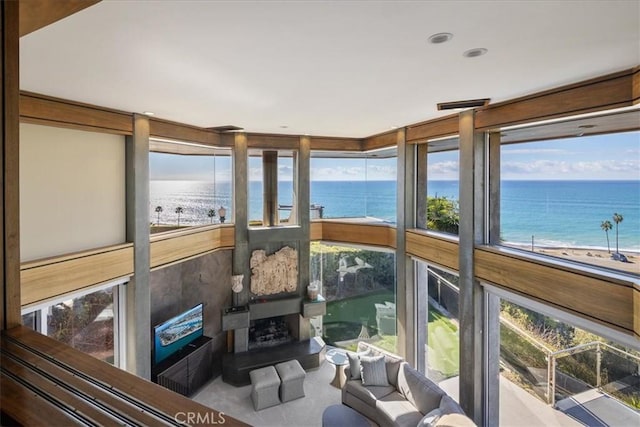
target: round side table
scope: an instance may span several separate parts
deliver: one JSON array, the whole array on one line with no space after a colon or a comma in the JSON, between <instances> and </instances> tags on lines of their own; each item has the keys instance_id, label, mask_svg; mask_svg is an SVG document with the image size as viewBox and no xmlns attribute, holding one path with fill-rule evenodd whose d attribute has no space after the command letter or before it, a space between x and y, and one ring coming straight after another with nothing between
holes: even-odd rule
<instances>
[{"instance_id":1,"label":"round side table","mask_svg":"<svg viewBox=\"0 0 640 427\"><path fill-rule=\"evenodd\" d=\"M346 381L345 368L349 363L345 350L335 348L328 351L325 356L327 361L335 366L335 375L333 379L330 384L336 387L341 389L344 385Z\"/></svg>"}]
</instances>

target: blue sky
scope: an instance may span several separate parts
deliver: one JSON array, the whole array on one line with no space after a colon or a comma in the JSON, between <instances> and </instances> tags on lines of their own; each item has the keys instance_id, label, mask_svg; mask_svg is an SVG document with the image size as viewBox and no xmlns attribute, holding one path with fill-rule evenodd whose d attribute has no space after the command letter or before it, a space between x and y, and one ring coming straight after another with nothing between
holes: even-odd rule
<instances>
[{"instance_id":1,"label":"blue sky","mask_svg":"<svg viewBox=\"0 0 640 427\"><path fill-rule=\"evenodd\" d=\"M502 147L501 162L501 175L505 180L640 180L640 132L625 133L508 145ZM311 158L311 179L315 181L396 180L396 159L335 159ZM150 153L150 174L152 180L191 180L214 181L214 158L206 156L185 156ZM458 152L453 152L429 154L429 179L442 180L458 180ZM215 177L218 182L230 180L232 167L230 157L215 156ZM281 180L292 180L292 158L279 159L279 175ZM261 179L260 158L252 157L249 163L251 180Z\"/></svg>"}]
</instances>

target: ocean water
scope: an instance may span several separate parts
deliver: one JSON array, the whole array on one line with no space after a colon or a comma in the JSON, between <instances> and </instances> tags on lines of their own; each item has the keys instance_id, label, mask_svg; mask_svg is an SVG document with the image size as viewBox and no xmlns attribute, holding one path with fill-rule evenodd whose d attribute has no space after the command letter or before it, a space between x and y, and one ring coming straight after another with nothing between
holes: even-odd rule
<instances>
[{"instance_id":1,"label":"ocean water","mask_svg":"<svg viewBox=\"0 0 640 427\"><path fill-rule=\"evenodd\" d=\"M606 235L599 225L605 220L611 221L614 227L609 233L611 248L615 248L615 224L611 218L615 211L625 218L619 225L619 249L640 251L640 181L503 181L501 185L501 238L505 241L529 245L533 235L536 246L607 248ZM324 206L324 218L369 216L379 218L392 223L396 222L396 183L392 181L313 181L311 185L311 203ZM150 186L151 204L151 221L157 223L156 206L164 207L159 222L173 224L177 222L176 206L182 206L184 211L180 219L181 225L207 224L212 220L206 215L210 209L224 205L227 209L227 217L232 218L231 187L228 182L213 183L197 181L152 181ZM444 196L458 200L458 181L430 181L427 190L429 196ZM249 219L262 219L261 186L260 182L251 182L249 192ZM293 192L291 182L281 182L279 189L279 204L291 204ZM216 215L213 222L219 222Z\"/></svg>"}]
</instances>

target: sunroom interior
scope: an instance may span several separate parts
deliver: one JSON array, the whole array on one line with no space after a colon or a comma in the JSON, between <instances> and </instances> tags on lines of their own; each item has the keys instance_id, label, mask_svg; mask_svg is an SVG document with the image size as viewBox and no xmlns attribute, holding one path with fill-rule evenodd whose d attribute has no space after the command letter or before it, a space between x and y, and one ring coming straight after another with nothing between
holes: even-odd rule
<instances>
[{"instance_id":1,"label":"sunroom interior","mask_svg":"<svg viewBox=\"0 0 640 427\"><path fill-rule=\"evenodd\" d=\"M200 12L218 17L243 11L261 36L269 32L256 9L277 23L276 12L289 11L286 19L308 20L312 34L319 22L349 28L346 19L394 24L382 31L386 36L403 25L401 17L433 11L453 27L452 12L465 15L465 25L476 25L471 12L501 7L498 1L469 4L316 3L231 5L214 2L152 4L144 2L25 0L1 3L2 19L2 270L2 422L8 424L137 422L143 424L276 424L288 422L323 425L322 406L303 416L323 399L287 403L301 418L279 418L279 408L248 415L216 405L215 394L239 394L248 402L248 369L279 346L262 347L266 317L279 316L288 352L304 351L308 382L318 381L318 394L340 402L338 391L329 384L334 368L324 359L328 348L354 350L362 340L399 356L450 394L477 425L525 425L527 413L508 394L522 393L551 412L558 425L590 424L584 415L595 410L574 396L597 392L620 405L595 414L607 425L639 419L640 380L640 5L627 1L575 6L546 5L581 33L592 35L571 13L614 30L602 46L568 39L556 39L559 49L610 55L606 61L584 59L585 72L577 73L569 58L537 56L543 68L563 68L556 74L500 74L510 88L495 95L496 81L472 78L494 74L513 52L466 58L448 63L465 69L464 93L450 79L442 89L433 80L422 83L443 98L492 96L493 100L478 107L442 112L431 105L402 107L407 85L394 86L402 77L392 68L422 66L406 50L373 73L380 81L364 73L362 87L351 68L344 97L366 99L347 119L339 98L332 100L337 112L324 110L325 103L302 96L305 87L332 83L301 78L306 66L294 60L265 67L265 73L283 73L300 91L293 101L291 91L265 109L257 80L228 79L229 86L209 111L198 111L207 103L181 85L139 100L147 87L143 70L179 47L162 37L166 52L153 41L148 50L122 49L125 66L113 66L122 99L83 85L108 85L99 64L86 63L86 74L96 73L95 81L59 64L78 52L71 37L83 38L102 15L115 26L113 32L95 29L106 53L117 48L122 28L138 38L141 12L178 31ZM161 383L156 327L199 306L209 362L201 381L179 390ZM538 221L558 221L567 235L584 233L580 221L595 197L611 220L592 224L599 243L575 238L572 244L560 244L538 227ZM295 270L294 288L258 289L254 259L292 255L286 265ZM324 50L341 42L330 36L318 49L324 61L350 66L366 48L387 43L385 37L357 35L333 57ZM72 382L76 375L92 383L77 388L113 406L97 415L85 396L76 411L47 381ZM202 61L194 58L159 74L172 83L171 71L201 83ZM532 188L525 172L547 192L527 206L517 199ZM393 87L396 99L376 98L361 88ZM603 147L593 159L574 161L578 147ZM569 207L564 220L544 216L560 202ZM507 10L519 19L537 6L527 2ZM119 78L131 66L132 98ZM248 50L227 60L238 61L252 52L242 39L235 48ZM431 22L423 37L448 30ZM347 78L320 66L339 86ZM307 49L286 39L276 30L284 47ZM389 119L382 124L366 117L368 110L377 119L387 111ZM181 37L213 36L202 28ZM581 181L583 187L562 187L564 182ZM204 414L187 421L175 414ZM215 85L202 89L204 94L222 90ZM426 52L441 60L442 52Z\"/></svg>"}]
</instances>

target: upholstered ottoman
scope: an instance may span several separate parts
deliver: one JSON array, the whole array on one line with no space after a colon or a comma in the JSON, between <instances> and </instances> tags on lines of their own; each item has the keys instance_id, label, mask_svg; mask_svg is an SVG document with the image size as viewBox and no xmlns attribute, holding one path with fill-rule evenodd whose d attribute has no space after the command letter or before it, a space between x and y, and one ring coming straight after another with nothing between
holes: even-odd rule
<instances>
[{"instance_id":1,"label":"upholstered ottoman","mask_svg":"<svg viewBox=\"0 0 640 427\"><path fill-rule=\"evenodd\" d=\"M280 385L280 377L273 366L268 366L263 368L252 370L249 374L252 386L251 395L255 411L280 404L279 403L278 392Z\"/></svg>"},{"instance_id":2,"label":"upholstered ottoman","mask_svg":"<svg viewBox=\"0 0 640 427\"><path fill-rule=\"evenodd\" d=\"M304 381L306 373L297 360L291 360L286 362L278 363L275 367L281 380L280 393L280 401L285 402L304 397Z\"/></svg>"}]
</instances>

